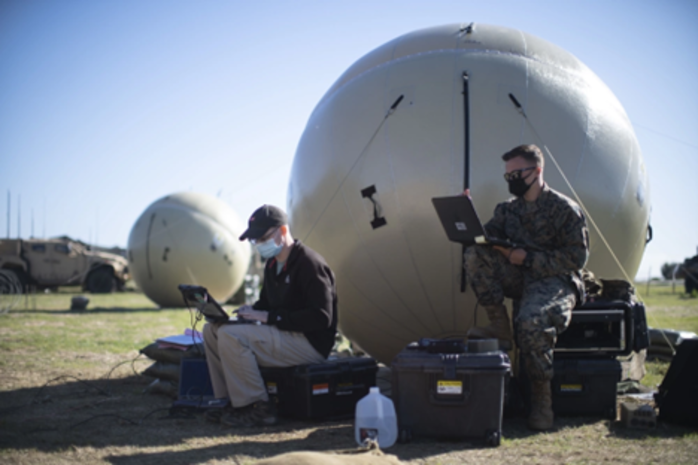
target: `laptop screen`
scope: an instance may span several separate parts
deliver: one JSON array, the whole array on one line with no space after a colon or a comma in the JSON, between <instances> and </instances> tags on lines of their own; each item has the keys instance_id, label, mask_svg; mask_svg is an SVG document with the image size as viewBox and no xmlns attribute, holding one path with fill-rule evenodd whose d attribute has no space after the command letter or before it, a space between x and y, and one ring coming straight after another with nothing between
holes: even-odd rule
<instances>
[{"instance_id":1,"label":"laptop screen","mask_svg":"<svg viewBox=\"0 0 698 465\"><path fill-rule=\"evenodd\" d=\"M229 319L229 315L225 311L208 293L207 289L201 286L181 284L178 287L184 299L187 304L196 308L208 319L214 321L225 321Z\"/></svg>"},{"instance_id":2,"label":"laptop screen","mask_svg":"<svg viewBox=\"0 0 698 465\"><path fill-rule=\"evenodd\" d=\"M435 208L449 240L467 245L472 245L478 242L479 237L485 238L485 231L478 217L470 197L463 195L432 198L432 202Z\"/></svg>"}]
</instances>

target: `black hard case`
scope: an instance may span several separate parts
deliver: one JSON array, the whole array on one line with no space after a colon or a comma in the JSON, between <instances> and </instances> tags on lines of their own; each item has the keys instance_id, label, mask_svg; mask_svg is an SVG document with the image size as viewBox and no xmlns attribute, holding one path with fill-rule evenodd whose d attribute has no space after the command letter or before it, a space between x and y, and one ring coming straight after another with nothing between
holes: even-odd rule
<instances>
[{"instance_id":1,"label":"black hard case","mask_svg":"<svg viewBox=\"0 0 698 465\"><path fill-rule=\"evenodd\" d=\"M501 435L502 415L505 386L510 370L509 356L500 351L480 353L451 353L447 354L431 353L418 347L407 347L396 356L391 365L393 400L398 418L399 438L404 441L413 436L464 438L482 438L492 445L498 445Z\"/></svg>"},{"instance_id":2,"label":"black hard case","mask_svg":"<svg viewBox=\"0 0 698 465\"><path fill-rule=\"evenodd\" d=\"M655 401L659 409L659 420L698 428L698 369L698 339L686 339L676 346L676 353L663 380L655 396Z\"/></svg>"},{"instance_id":3,"label":"black hard case","mask_svg":"<svg viewBox=\"0 0 698 465\"><path fill-rule=\"evenodd\" d=\"M303 419L314 419L348 417L354 415L356 403L369 392L369 388L376 385L377 362L371 358L357 357L331 360L318 364L301 365L287 368L273 368L259 367L267 388L270 399L276 402L279 415Z\"/></svg>"},{"instance_id":4,"label":"black hard case","mask_svg":"<svg viewBox=\"0 0 698 465\"><path fill-rule=\"evenodd\" d=\"M558 338L555 348L555 356L576 358L581 356L590 357L614 357L620 355L627 355L634 351L638 351L649 346L648 332L645 315L645 309L642 303L616 300L588 302L581 306L574 308L569 326Z\"/></svg>"},{"instance_id":5,"label":"black hard case","mask_svg":"<svg viewBox=\"0 0 698 465\"><path fill-rule=\"evenodd\" d=\"M554 375L551 385L553 410L557 416L600 416L612 419L616 419L617 389L617 384L621 379L622 370L620 361L613 359L592 359L588 358L568 359L555 358L554 363Z\"/></svg>"}]
</instances>

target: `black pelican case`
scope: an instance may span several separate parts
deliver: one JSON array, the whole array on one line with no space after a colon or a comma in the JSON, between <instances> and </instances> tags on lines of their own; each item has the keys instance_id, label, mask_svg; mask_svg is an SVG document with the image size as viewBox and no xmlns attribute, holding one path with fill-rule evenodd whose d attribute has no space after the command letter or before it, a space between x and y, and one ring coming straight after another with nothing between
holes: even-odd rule
<instances>
[{"instance_id":1,"label":"black pelican case","mask_svg":"<svg viewBox=\"0 0 698 465\"><path fill-rule=\"evenodd\" d=\"M556 356L553 363L554 375L551 383L552 405L555 415L562 416L583 416L615 419L617 411L617 383L621 381L622 371L621 362L612 358L591 358L587 357L571 358L560 358ZM530 385L522 362L517 384L521 392L526 407L522 413L527 414L530 408Z\"/></svg>"},{"instance_id":2,"label":"black pelican case","mask_svg":"<svg viewBox=\"0 0 698 465\"><path fill-rule=\"evenodd\" d=\"M398 419L399 437L400 442L407 442L414 436L482 439L492 446L498 446L501 438L502 412L506 385L510 371L510 362L506 353L498 350L496 340L471 341L469 347L464 344L452 344L431 340L421 340L409 345L396 356L391 365L393 383L392 387L393 399Z\"/></svg>"},{"instance_id":3,"label":"black pelican case","mask_svg":"<svg viewBox=\"0 0 698 465\"><path fill-rule=\"evenodd\" d=\"M356 403L369 392L369 388L376 385L376 375L378 368L375 359L364 357L353 357L330 360L320 364L301 365L285 368L275 368L259 367L265 382L270 399L276 402L278 415L302 419L323 419L349 417L354 415Z\"/></svg>"},{"instance_id":4,"label":"black pelican case","mask_svg":"<svg viewBox=\"0 0 698 465\"><path fill-rule=\"evenodd\" d=\"M622 370L621 362L614 359L590 359L586 358L574 359L558 359L554 359L554 376L551 384L553 411L559 416L600 416L611 419L616 419L617 389L617 384L621 379Z\"/></svg>"},{"instance_id":5,"label":"black pelican case","mask_svg":"<svg viewBox=\"0 0 698 465\"><path fill-rule=\"evenodd\" d=\"M649 339L644 307L642 303L617 300L588 302L583 305L573 309L569 327L559 335L554 351L556 356L576 358L581 356L598 357L612 357L620 355L627 355L634 351L642 350L649 346Z\"/></svg>"}]
</instances>

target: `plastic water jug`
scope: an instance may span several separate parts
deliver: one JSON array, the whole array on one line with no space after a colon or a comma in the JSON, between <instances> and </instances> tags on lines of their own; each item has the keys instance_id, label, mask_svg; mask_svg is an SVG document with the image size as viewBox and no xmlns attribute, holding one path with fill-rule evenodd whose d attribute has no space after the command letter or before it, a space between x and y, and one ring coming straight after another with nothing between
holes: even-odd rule
<instances>
[{"instance_id":1,"label":"plastic water jug","mask_svg":"<svg viewBox=\"0 0 698 465\"><path fill-rule=\"evenodd\" d=\"M366 439L370 439L377 440L379 447L383 449L390 447L396 442L398 433L397 420L394 406L392 400L382 395L378 387L371 387L368 395L360 399L356 406L355 415L355 438L358 444L362 445Z\"/></svg>"}]
</instances>

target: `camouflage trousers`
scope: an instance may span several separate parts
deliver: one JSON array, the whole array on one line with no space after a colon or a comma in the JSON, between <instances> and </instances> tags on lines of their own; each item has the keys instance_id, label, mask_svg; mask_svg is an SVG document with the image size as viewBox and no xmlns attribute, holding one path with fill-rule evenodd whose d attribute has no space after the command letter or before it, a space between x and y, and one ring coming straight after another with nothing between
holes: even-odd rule
<instances>
[{"instance_id":1,"label":"camouflage trousers","mask_svg":"<svg viewBox=\"0 0 698 465\"><path fill-rule=\"evenodd\" d=\"M465 255L465 270L468 280L482 306L493 306L503 304L504 297L514 299L514 312L513 319L515 339L525 365L527 375L532 380L538 381L551 380L553 376L553 351L558 335L568 327L572 310L576 303L576 293L570 281L564 276L554 276L532 281L528 279L523 268L513 265L500 253L490 247L472 246L467 249Z\"/></svg>"}]
</instances>

